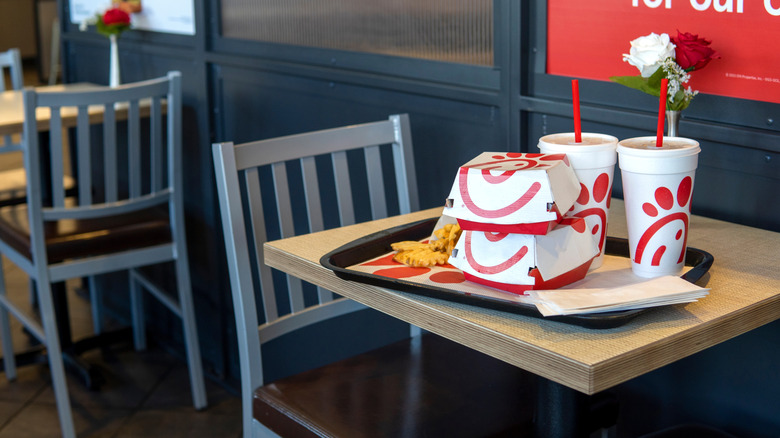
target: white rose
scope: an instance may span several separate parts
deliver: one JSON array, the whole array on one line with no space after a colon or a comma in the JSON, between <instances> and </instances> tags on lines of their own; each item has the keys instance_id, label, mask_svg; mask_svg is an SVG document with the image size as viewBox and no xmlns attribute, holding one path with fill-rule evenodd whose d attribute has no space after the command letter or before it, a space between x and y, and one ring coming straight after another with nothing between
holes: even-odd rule
<instances>
[{"instance_id":1,"label":"white rose","mask_svg":"<svg viewBox=\"0 0 780 438\"><path fill-rule=\"evenodd\" d=\"M631 42L630 54L623 54L623 60L638 68L642 77L646 78L651 76L660 66L665 59L669 57L675 58L675 45L671 43L669 35L665 33L659 35L652 32L650 35L639 37Z\"/></svg>"}]
</instances>

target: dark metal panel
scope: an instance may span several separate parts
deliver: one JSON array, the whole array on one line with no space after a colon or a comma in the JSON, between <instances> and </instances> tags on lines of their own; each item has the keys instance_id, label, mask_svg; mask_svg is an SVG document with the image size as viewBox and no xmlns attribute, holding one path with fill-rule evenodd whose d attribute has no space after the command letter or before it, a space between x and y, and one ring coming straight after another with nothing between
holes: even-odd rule
<instances>
[{"instance_id":1,"label":"dark metal panel","mask_svg":"<svg viewBox=\"0 0 780 438\"><path fill-rule=\"evenodd\" d=\"M410 113L421 202L423 206L441 205L451 185L455 169L483 150L505 150L505 143L499 130L500 119L495 107L442 99L421 95L366 87L354 84L228 67L214 68L217 93L214 110L219 114L219 141L232 141L241 142L382 119L393 113Z\"/></svg>"}]
</instances>

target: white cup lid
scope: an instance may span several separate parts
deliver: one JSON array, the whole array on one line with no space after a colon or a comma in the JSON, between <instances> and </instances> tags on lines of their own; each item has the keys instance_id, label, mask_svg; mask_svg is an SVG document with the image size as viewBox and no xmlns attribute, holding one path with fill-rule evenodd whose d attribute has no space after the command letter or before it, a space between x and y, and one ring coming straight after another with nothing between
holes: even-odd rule
<instances>
[{"instance_id":1,"label":"white cup lid","mask_svg":"<svg viewBox=\"0 0 780 438\"><path fill-rule=\"evenodd\" d=\"M543 143L546 150L560 153L585 152L589 153L607 150L614 150L618 141L616 137L605 134L585 132L581 133L583 140L582 144L574 142L574 132L569 133L561 133L551 134L544 136L539 139L540 148ZM595 140L599 143L589 143L588 140Z\"/></svg>"},{"instance_id":2,"label":"white cup lid","mask_svg":"<svg viewBox=\"0 0 780 438\"><path fill-rule=\"evenodd\" d=\"M690 155L698 154L700 151L699 143L695 140L679 137L663 137L663 141L664 145L672 144L676 146L672 148L662 147L655 147L656 141L656 136L646 136L644 137L638 137L621 140L618 144L617 149L618 154L644 157L673 158Z\"/></svg>"}]
</instances>

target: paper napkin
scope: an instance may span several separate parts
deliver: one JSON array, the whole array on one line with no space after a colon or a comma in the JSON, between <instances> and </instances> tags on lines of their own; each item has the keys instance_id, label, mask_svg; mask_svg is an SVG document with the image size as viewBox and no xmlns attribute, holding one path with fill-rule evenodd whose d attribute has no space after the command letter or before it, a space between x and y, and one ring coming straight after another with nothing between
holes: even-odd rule
<instances>
[{"instance_id":1,"label":"paper napkin","mask_svg":"<svg viewBox=\"0 0 780 438\"><path fill-rule=\"evenodd\" d=\"M645 308L673 304L693 302L708 295L710 289L701 287L675 276L665 276L638 283L614 288L573 289L565 290L541 290L528 292L539 311L545 316L595 313Z\"/></svg>"}]
</instances>

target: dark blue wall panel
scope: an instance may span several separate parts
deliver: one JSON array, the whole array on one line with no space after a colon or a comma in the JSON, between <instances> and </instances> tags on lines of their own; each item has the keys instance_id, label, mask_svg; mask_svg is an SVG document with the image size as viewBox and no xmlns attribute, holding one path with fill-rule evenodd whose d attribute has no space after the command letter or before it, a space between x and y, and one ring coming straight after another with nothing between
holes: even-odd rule
<instances>
[{"instance_id":1,"label":"dark blue wall panel","mask_svg":"<svg viewBox=\"0 0 780 438\"><path fill-rule=\"evenodd\" d=\"M572 130L570 78L545 75L546 1L495 0L495 67L481 67L223 39L219 36L219 0L195 0L198 35L187 37L131 31L121 37L120 54L124 81L142 80L180 69L184 75L187 223L198 314L205 359L211 373L229 382L237 379L234 330L209 145L217 140L241 142L387 118L388 114L409 113L411 121L421 207L440 206L448 192L457 167L482 151L536 151L536 141L542 134ZM615 388L622 403L619 436L633 436L673 424L693 421L712 424L746 437L780 436L777 358L778 323L774 323ZM693 204L696 213L780 232L780 105L700 94L684 115L680 134L700 140L702 147ZM606 81L580 81L584 130L609 133L619 138L653 134L655 99ZM108 45L105 38L63 22L65 76L68 81L108 82ZM177 338L175 325L161 311L154 322ZM61 16L67 16L67 1L59 1ZM616 178L615 195L622 195L620 177Z\"/></svg>"},{"instance_id":2,"label":"dark blue wall panel","mask_svg":"<svg viewBox=\"0 0 780 438\"><path fill-rule=\"evenodd\" d=\"M408 113L410 118L421 205L427 207L442 205L454 178L457 167L482 151L491 150L506 150L505 140L500 129L501 121L495 108L490 106L365 86L304 76L293 76L242 68L221 66L215 69L215 89L219 90L216 99L217 111L221 115L217 129L219 141L242 142L346 125L385 119L391 114Z\"/></svg>"}]
</instances>

